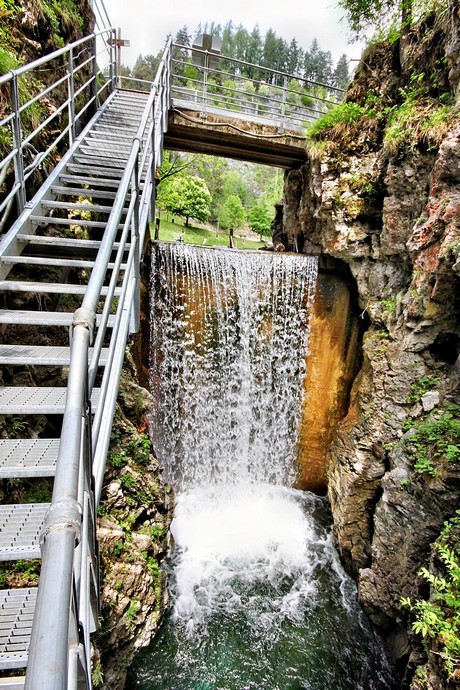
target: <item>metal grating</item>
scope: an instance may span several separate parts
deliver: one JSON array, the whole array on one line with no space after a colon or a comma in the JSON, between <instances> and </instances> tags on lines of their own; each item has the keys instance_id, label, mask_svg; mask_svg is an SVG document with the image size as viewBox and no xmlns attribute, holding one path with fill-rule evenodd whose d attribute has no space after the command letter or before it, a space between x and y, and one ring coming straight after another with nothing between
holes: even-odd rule
<instances>
[{"instance_id":1,"label":"metal grating","mask_svg":"<svg viewBox=\"0 0 460 690\"><path fill-rule=\"evenodd\" d=\"M25 676L17 676L15 677L0 678L0 690L20 690L24 688L25 680Z\"/></svg>"},{"instance_id":2,"label":"metal grating","mask_svg":"<svg viewBox=\"0 0 460 690\"><path fill-rule=\"evenodd\" d=\"M0 291L27 292L38 293L84 295L87 289L87 285L70 284L62 283L42 283L23 281L4 280L0 282ZM101 296L107 295L108 287L101 287ZM115 288L114 293L115 296L120 296L121 292L121 288Z\"/></svg>"},{"instance_id":3,"label":"metal grating","mask_svg":"<svg viewBox=\"0 0 460 690\"><path fill-rule=\"evenodd\" d=\"M36 587L27 589L7 590L0 590L0 669L26 668L27 663L29 644L37 593Z\"/></svg>"},{"instance_id":4,"label":"metal grating","mask_svg":"<svg viewBox=\"0 0 460 690\"><path fill-rule=\"evenodd\" d=\"M16 478L37 477L54 476L59 447L59 439L2 439L0 442L0 478Z\"/></svg>"},{"instance_id":5,"label":"metal grating","mask_svg":"<svg viewBox=\"0 0 460 690\"><path fill-rule=\"evenodd\" d=\"M25 311L21 310L0 310L0 324L47 326L62 326L67 327L71 325L74 317L74 313L66 312ZM108 321L108 326L113 327L115 320L115 315L110 315ZM98 326L100 323L100 314L96 318Z\"/></svg>"},{"instance_id":6,"label":"metal grating","mask_svg":"<svg viewBox=\"0 0 460 690\"><path fill-rule=\"evenodd\" d=\"M40 503L36 504L26 504L4 505L0 506L0 561L39 558L40 552L39 537L44 523L45 514L50 504Z\"/></svg>"},{"instance_id":7,"label":"metal grating","mask_svg":"<svg viewBox=\"0 0 460 690\"><path fill-rule=\"evenodd\" d=\"M65 409L66 397L67 389L63 387L4 387L0 389L0 414L63 414ZM100 389L94 389L91 399L93 413L99 402L100 395Z\"/></svg>"},{"instance_id":8,"label":"metal grating","mask_svg":"<svg viewBox=\"0 0 460 690\"><path fill-rule=\"evenodd\" d=\"M0 345L0 364L25 365L44 365L49 366L57 365L67 366L70 362L70 347L46 346L16 345ZM107 362L108 348L102 348L98 365L103 366ZM89 360L92 357L93 349L89 349Z\"/></svg>"}]
</instances>

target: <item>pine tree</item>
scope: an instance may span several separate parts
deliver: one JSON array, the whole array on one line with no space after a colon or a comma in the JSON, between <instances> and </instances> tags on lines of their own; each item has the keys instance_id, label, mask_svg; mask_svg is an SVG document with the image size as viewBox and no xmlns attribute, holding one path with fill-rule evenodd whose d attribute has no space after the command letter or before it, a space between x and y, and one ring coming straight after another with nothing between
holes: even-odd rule
<instances>
[{"instance_id":1,"label":"pine tree","mask_svg":"<svg viewBox=\"0 0 460 690\"><path fill-rule=\"evenodd\" d=\"M333 75L333 84L338 87L346 89L350 81L350 78L348 64L348 58L344 53L339 59L335 68Z\"/></svg>"}]
</instances>

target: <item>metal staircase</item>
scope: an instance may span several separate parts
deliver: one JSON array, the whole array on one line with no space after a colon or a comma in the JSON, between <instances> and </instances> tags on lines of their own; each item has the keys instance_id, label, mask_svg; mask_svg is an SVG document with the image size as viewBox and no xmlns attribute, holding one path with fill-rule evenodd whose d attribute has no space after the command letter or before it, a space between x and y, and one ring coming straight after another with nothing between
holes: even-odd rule
<instances>
[{"instance_id":1,"label":"metal staircase","mask_svg":"<svg viewBox=\"0 0 460 690\"><path fill-rule=\"evenodd\" d=\"M10 438L0 438L0 478L6 481L5 502L0 507L0 561L12 564L17 560L42 559L39 586L0 591L0 688L56 689L91 688L90 635L98 625L98 558L95 523L125 346L129 332L137 331L139 320L139 269L141 253L154 202L154 170L161 162L163 130L166 124L168 67L163 60L150 92L116 90L112 61L104 84L107 88L106 99L78 137L74 107L76 84L70 77L67 107L72 116L68 124L69 148L34 197L28 202L24 155L20 107L0 123L13 125L13 152L2 164L22 173L0 207L7 215L13 198L22 212L0 243L0 327L3 337L0 352L4 386L0 387L0 416L20 420ZM54 481L51 502L14 504L8 497L8 487L46 477ZM35 438L34 418L50 419L48 436ZM57 52L74 66L73 56L82 41ZM48 385L56 366L61 378L67 374L67 385ZM34 385L24 386L20 374L28 366ZM88 89L96 103L102 89ZM89 86L102 78L90 71ZM18 74L12 74L11 89L17 88ZM96 65L95 36L90 40ZM42 164L44 156L37 155L35 168ZM52 56L37 62L50 62Z\"/></svg>"}]
</instances>

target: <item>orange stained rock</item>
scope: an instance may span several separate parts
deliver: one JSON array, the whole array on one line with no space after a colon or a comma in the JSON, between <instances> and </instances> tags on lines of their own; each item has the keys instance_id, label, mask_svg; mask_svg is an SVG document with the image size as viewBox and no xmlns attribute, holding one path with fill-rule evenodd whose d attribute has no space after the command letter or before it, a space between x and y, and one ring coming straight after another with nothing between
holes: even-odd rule
<instances>
[{"instance_id":1,"label":"orange stained rock","mask_svg":"<svg viewBox=\"0 0 460 690\"><path fill-rule=\"evenodd\" d=\"M359 326L357 316L352 312L349 288L345 280L332 274L320 274L312 318L310 338L310 353L307 359L307 374L304 384L304 400L300 430L300 437L298 457L298 487L318 493L325 493L327 486L326 464L328 451L337 424L347 413L350 388L357 371L359 360Z\"/></svg>"}]
</instances>

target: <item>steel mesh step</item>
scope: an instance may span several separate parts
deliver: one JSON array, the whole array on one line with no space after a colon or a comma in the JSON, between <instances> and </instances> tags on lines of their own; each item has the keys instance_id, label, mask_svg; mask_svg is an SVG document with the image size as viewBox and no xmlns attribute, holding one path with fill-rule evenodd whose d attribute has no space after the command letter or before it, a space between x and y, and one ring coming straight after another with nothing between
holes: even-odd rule
<instances>
[{"instance_id":1,"label":"steel mesh step","mask_svg":"<svg viewBox=\"0 0 460 690\"><path fill-rule=\"evenodd\" d=\"M39 558L40 554L39 538L43 527L45 514L50 504L46 503L39 503L35 504L0 505L0 561Z\"/></svg>"},{"instance_id":2,"label":"steel mesh step","mask_svg":"<svg viewBox=\"0 0 460 690\"><path fill-rule=\"evenodd\" d=\"M15 677L0 678L0 690L20 690L24 688L25 680L25 676L17 676Z\"/></svg>"},{"instance_id":3,"label":"steel mesh step","mask_svg":"<svg viewBox=\"0 0 460 690\"><path fill-rule=\"evenodd\" d=\"M45 283L24 281L2 280L0 283L0 291L23 292L41 293L51 294L84 295L87 289L87 285L70 284L62 283ZM107 294L107 287L101 287L101 295L104 296ZM115 296L121 295L121 288L115 288Z\"/></svg>"},{"instance_id":4,"label":"steel mesh step","mask_svg":"<svg viewBox=\"0 0 460 690\"><path fill-rule=\"evenodd\" d=\"M0 414L64 414L67 391L65 387L0 387ZM100 389L94 389L91 399L93 414L97 407L100 397Z\"/></svg>"},{"instance_id":5,"label":"steel mesh step","mask_svg":"<svg viewBox=\"0 0 460 690\"><path fill-rule=\"evenodd\" d=\"M0 669L5 669L25 668L27 664L30 637L36 601L37 588L26 588L28 589L0 590Z\"/></svg>"},{"instance_id":6,"label":"steel mesh step","mask_svg":"<svg viewBox=\"0 0 460 690\"><path fill-rule=\"evenodd\" d=\"M54 476L59 447L59 439L0 439L0 478L20 478Z\"/></svg>"},{"instance_id":7,"label":"steel mesh step","mask_svg":"<svg viewBox=\"0 0 460 690\"><path fill-rule=\"evenodd\" d=\"M23 325L46 326L62 326L67 327L71 325L73 320L73 313L65 312L28 311L22 310L0 310L0 324ZM113 327L115 320L115 316L111 315L108 319L108 327ZM100 314L96 318L97 325L100 325Z\"/></svg>"},{"instance_id":8,"label":"steel mesh step","mask_svg":"<svg viewBox=\"0 0 460 690\"><path fill-rule=\"evenodd\" d=\"M70 347L27 345L0 345L0 364L22 365L67 366L70 362ZM98 364L101 366L106 365L108 353L108 348L102 348ZM89 359L91 360L93 352L93 348L89 348Z\"/></svg>"}]
</instances>

